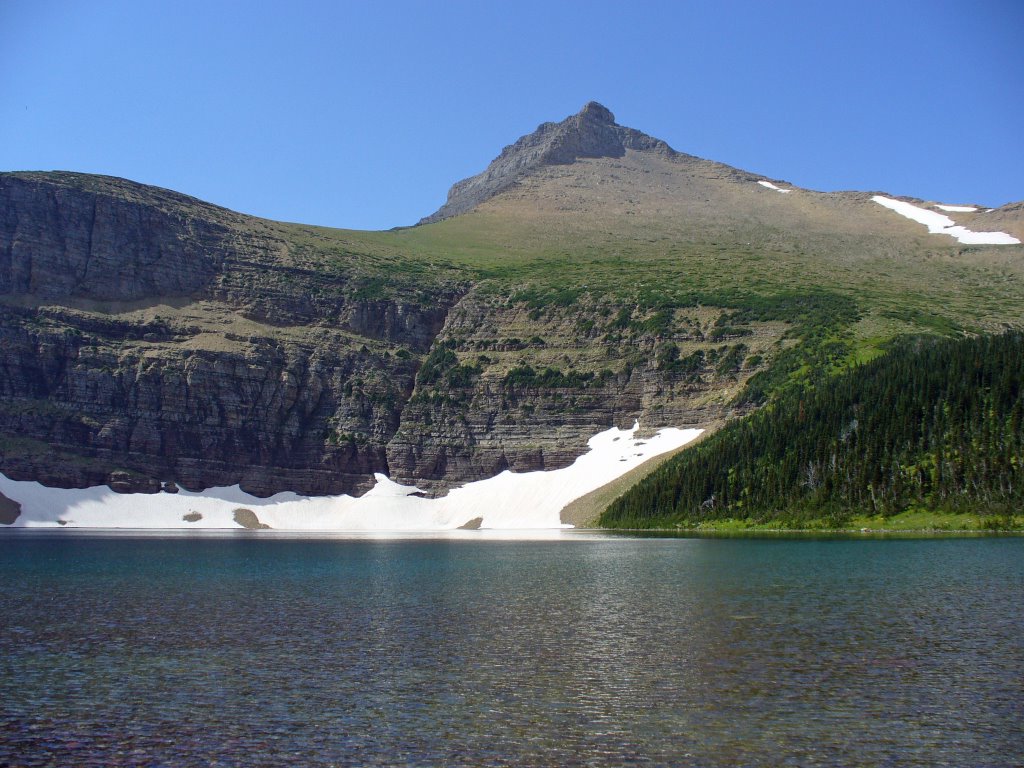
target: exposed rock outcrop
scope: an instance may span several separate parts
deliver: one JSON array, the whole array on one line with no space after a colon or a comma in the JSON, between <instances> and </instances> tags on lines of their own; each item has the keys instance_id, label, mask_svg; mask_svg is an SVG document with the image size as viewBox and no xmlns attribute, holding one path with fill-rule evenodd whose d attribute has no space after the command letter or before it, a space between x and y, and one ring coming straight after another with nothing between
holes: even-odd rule
<instances>
[{"instance_id":1,"label":"exposed rock outcrop","mask_svg":"<svg viewBox=\"0 0 1024 768\"><path fill-rule=\"evenodd\" d=\"M622 314L609 317L601 303L583 302L533 317L525 305L471 292L452 310L431 355L418 374L416 390L403 411L399 428L386 449L393 478L437 495L452 486L509 470L519 472L559 469L587 451L587 438L612 426L627 429L639 418L647 434L663 426L696 427L734 414L731 398L760 366L744 367L748 352L766 351L779 337L782 327L761 325L746 335L735 364L724 362L730 351L741 348L734 339L728 342L706 340L720 311L703 309L703 319L689 318L681 311L672 319L670 331L652 332L643 326L653 313L638 311L628 324L621 321ZM658 353L668 345L679 345L698 362L691 368L667 365ZM532 339L515 336L523 327L534 331Z\"/></svg>"},{"instance_id":2,"label":"exposed rock outcrop","mask_svg":"<svg viewBox=\"0 0 1024 768\"><path fill-rule=\"evenodd\" d=\"M58 486L110 485L116 491L158 492L166 482L193 489L236 484L260 496L288 489L310 494L361 492L373 484L373 472L387 472L386 445L397 429L402 409L412 392L420 356L427 351L464 288L443 278L390 280L367 273L366 257L308 248L302 243L316 235L236 214L178 194L115 179L74 174L0 173L0 472Z\"/></svg>"},{"instance_id":3,"label":"exposed rock outcrop","mask_svg":"<svg viewBox=\"0 0 1024 768\"><path fill-rule=\"evenodd\" d=\"M616 124L612 112L598 102L589 102L576 114L558 123L545 123L504 150L482 173L459 182L450 189L446 203L435 213L421 220L420 224L438 221L465 213L490 198L511 187L524 177L545 165L570 164L581 158L622 157L628 149L655 152L668 155L678 154L664 142L636 130Z\"/></svg>"},{"instance_id":4,"label":"exposed rock outcrop","mask_svg":"<svg viewBox=\"0 0 1024 768\"><path fill-rule=\"evenodd\" d=\"M69 297L122 301L190 294L206 286L219 271L230 247L232 214L189 197L124 181L71 174L2 174L0 184L0 294L31 294L48 299Z\"/></svg>"},{"instance_id":5,"label":"exposed rock outcrop","mask_svg":"<svg viewBox=\"0 0 1024 768\"><path fill-rule=\"evenodd\" d=\"M0 525L13 525L21 514L21 504L11 499L0 493Z\"/></svg>"},{"instance_id":6,"label":"exposed rock outcrop","mask_svg":"<svg viewBox=\"0 0 1024 768\"><path fill-rule=\"evenodd\" d=\"M246 508L239 508L234 510L233 516L234 521L240 526L249 530L263 530L270 529L271 526L261 522L256 514L253 510Z\"/></svg>"},{"instance_id":7,"label":"exposed rock outcrop","mask_svg":"<svg viewBox=\"0 0 1024 768\"><path fill-rule=\"evenodd\" d=\"M360 348L344 348L352 343L337 335L325 334L321 344L285 343L257 336L222 350L189 349L187 344L132 343L70 327L39 327L36 313L0 311L0 466L9 477L73 486L108 484L116 491L159 491L161 481L173 481L189 490L237 483L259 496L286 489L314 493L360 492L371 486L373 472L387 472L385 446L398 427L401 406L412 391L416 362Z\"/></svg>"}]
</instances>

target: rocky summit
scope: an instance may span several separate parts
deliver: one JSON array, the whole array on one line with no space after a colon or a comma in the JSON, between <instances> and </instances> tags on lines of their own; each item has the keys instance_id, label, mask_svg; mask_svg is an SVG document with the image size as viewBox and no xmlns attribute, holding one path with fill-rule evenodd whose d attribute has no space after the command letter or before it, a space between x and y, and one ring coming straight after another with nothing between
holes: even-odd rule
<instances>
[{"instance_id":1,"label":"rocky summit","mask_svg":"<svg viewBox=\"0 0 1024 768\"><path fill-rule=\"evenodd\" d=\"M586 450L587 438L609 427L708 427L753 410L788 388L878 355L894 337L919 334L958 335L1019 325L1024 312L1024 247L962 243L877 203L874 192L817 192L675 151L662 141L617 124L610 110L593 102L559 123L546 123L509 146L480 174L454 185L444 206L419 226L383 232L337 230L256 219L179 194L119 179L63 172L0 173L0 473L65 488L107 484L119 491L194 489L236 484L258 496L286 490L309 494L363 493L379 472L433 494L498 472L562 468ZM1024 236L1024 208L1019 204L990 209L902 197L898 201L945 216L960 229Z\"/></svg>"},{"instance_id":2,"label":"rocky summit","mask_svg":"<svg viewBox=\"0 0 1024 768\"><path fill-rule=\"evenodd\" d=\"M517 183L543 166L570 164L581 158L620 158L629 150L652 151L671 155L676 154L666 143L635 130L617 125L612 112L598 102L588 102L579 113L557 123L543 123L535 131L507 147L482 173L457 183L450 189L445 205L432 215L422 219L420 224L438 221L465 213Z\"/></svg>"}]
</instances>

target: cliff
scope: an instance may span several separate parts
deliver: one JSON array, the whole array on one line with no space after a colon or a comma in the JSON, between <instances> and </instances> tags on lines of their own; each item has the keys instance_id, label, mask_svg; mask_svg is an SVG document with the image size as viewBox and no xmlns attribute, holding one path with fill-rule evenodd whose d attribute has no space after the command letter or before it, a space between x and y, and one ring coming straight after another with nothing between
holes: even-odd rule
<instances>
[{"instance_id":1,"label":"cliff","mask_svg":"<svg viewBox=\"0 0 1024 768\"><path fill-rule=\"evenodd\" d=\"M660 335L637 330L617 341L596 342L610 307L598 304L536 316L509 291L487 292L455 270L350 251L315 228L298 228L252 219L176 194L116 179L64 174L0 174L0 286L0 472L61 487L108 484L120 491L236 484L260 496L287 489L308 494L360 493L372 485L373 472L382 472L435 493L509 468L518 471L563 467L585 450L587 437L610 426L695 424L728 411L728 395L752 372L738 364L721 378L709 360L703 379L658 370L653 354ZM712 312L702 320L708 331L718 313ZM769 332L754 347L775 339Z\"/></svg>"},{"instance_id":2,"label":"cliff","mask_svg":"<svg viewBox=\"0 0 1024 768\"><path fill-rule=\"evenodd\" d=\"M429 347L463 288L443 279L416 291L396 283L390 295L368 289L357 258L311 263L293 233L180 195L115 179L67 174L4 174L0 176L0 441L0 469L10 476L66 487L110 483L119 490L158 490L164 482L195 488L238 483L262 496L286 489L312 494L358 492L371 486L373 472L387 472L386 446L398 427L402 408L412 392L418 359Z\"/></svg>"}]
</instances>

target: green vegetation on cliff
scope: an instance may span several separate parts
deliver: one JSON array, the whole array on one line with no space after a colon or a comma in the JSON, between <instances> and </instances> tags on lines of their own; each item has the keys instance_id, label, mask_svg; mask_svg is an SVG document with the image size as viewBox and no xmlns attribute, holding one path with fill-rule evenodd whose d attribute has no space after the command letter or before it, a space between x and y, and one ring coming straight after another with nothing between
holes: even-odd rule
<instances>
[{"instance_id":1,"label":"green vegetation on cliff","mask_svg":"<svg viewBox=\"0 0 1024 768\"><path fill-rule=\"evenodd\" d=\"M782 392L769 406L728 426L662 466L611 504L599 521L606 527L693 527L726 521L743 521L741 525L807 526L824 522L835 527L849 526L864 515L881 521L909 513L980 512L983 527L1011 527L1024 502L1024 333L1010 333L948 341L921 338L901 341L880 358L815 385L794 386Z\"/></svg>"}]
</instances>

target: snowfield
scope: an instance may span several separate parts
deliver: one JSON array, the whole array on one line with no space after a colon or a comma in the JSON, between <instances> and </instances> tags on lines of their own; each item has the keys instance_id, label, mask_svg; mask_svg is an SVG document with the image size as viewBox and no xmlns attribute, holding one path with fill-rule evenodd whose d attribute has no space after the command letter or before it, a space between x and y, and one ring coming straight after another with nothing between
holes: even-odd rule
<instances>
[{"instance_id":1,"label":"snowfield","mask_svg":"<svg viewBox=\"0 0 1024 768\"><path fill-rule=\"evenodd\" d=\"M762 186L785 194L791 193L793 191L790 189L783 189L777 186L771 182L766 180L761 180L756 183Z\"/></svg>"},{"instance_id":2,"label":"snowfield","mask_svg":"<svg viewBox=\"0 0 1024 768\"><path fill-rule=\"evenodd\" d=\"M968 206L937 204L934 206L941 210L949 212L975 212L979 210L978 207Z\"/></svg>"},{"instance_id":3,"label":"snowfield","mask_svg":"<svg viewBox=\"0 0 1024 768\"><path fill-rule=\"evenodd\" d=\"M879 195L871 197L873 201L903 216L926 226L930 233L948 235L965 244L1019 244L1020 240L1006 233L1000 232L975 232L957 224L951 218L940 213L922 208L903 201L897 200ZM946 210L955 208L949 205Z\"/></svg>"},{"instance_id":4,"label":"snowfield","mask_svg":"<svg viewBox=\"0 0 1024 768\"><path fill-rule=\"evenodd\" d=\"M258 526L289 530L348 531L429 531L457 529L468 524L479 528L509 530L567 528L560 520L560 511L571 502L625 474L648 459L680 447L694 440L704 430L665 428L649 439L637 439L638 423L629 431L613 428L597 434L588 441L589 451L569 466L559 470L515 473L509 471L456 488L440 499L417 497L418 488L400 485L377 473L375 486L363 496L304 497L293 493L280 493L266 499L253 496L235 486L172 494L118 494L103 486L81 489L48 488L36 482L11 480L0 473L0 493L21 505L21 513L12 525L16 527L121 528L144 529L233 529Z\"/></svg>"}]
</instances>

